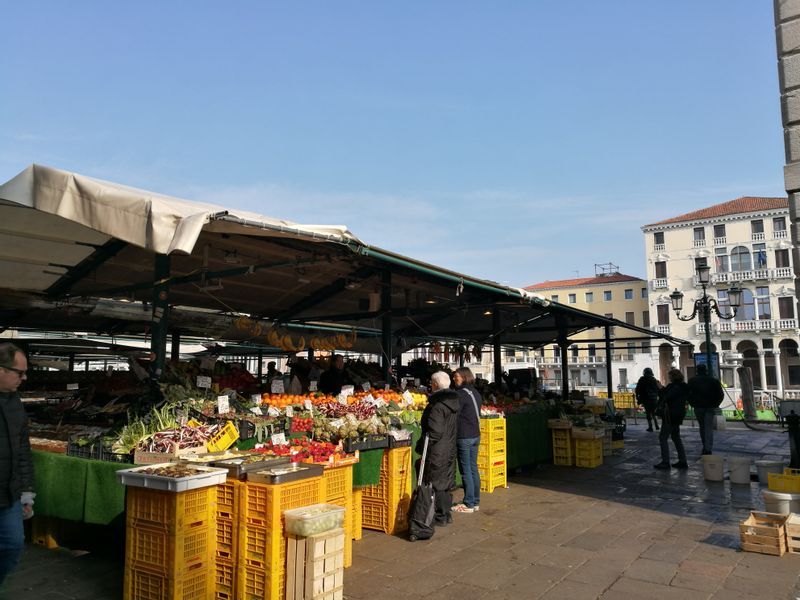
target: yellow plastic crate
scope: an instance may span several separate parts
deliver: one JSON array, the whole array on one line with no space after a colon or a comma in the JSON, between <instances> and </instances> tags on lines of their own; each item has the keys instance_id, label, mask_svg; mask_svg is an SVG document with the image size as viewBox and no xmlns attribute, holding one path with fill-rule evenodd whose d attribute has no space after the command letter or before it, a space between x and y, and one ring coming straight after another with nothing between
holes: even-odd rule
<instances>
[{"instance_id":1,"label":"yellow plastic crate","mask_svg":"<svg viewBox=\"0 0 800 600\"><path fill-rule=\"evenodd\" d=\"M501 487L506 489L507 485L507 480L506 471L504 470L501 472L495 472L491 477L485 478L481 475L481 492L492 493L496 489Z\"/></svg>"},{"instance_id":2,"label":"yellow plastic crate","mask_svg":"<svg viewBox=\"0 0 800 600\"><path fill-rule=\"evenodd\" d=\"M228 478L224 484L220 484L216 486L217 496L217 515L220 517L236 520L238 519L239 503L239 495L243 484L236 479Z\"/></svg>"},{"instance_id":3,"label":"yellow plastic crate","mask_svg":"<svg viewBox=\"0 0 800 600\"><path fill-rule=\"evenodd\" d=\"M232 421L226 421L225 425L206 443L206 447L209 452L221 452L230 448L239 438L239 433L236 427Z\"/></svg>"},{"instance_id":4,"label":"yellow plastic crate","mask_svg":"<svg viewBox=\"0 0 800 600\"><path fill-rule=\"evenodd\" d=\"M388 534L395 534L407 530L408 526L407 516L410 504L410 493L406 496L404 496L396 503L387 503L382 501L370 499L366 497L362 497L362 527L369 529L381 531Z\"/></svg>"},{"instance_id":5,"label":"yellow plastic crate","mask_svg":"<svg viewBox=\"0 0 800 600\"><path fill-rule=\"evenodd\" d=\"M284 510L322 503L322 477L313 477L283 484L273 485L260 484L247 482L241 485L239 500L239 525L254 524L269 528L276 524L283 525L282 516Z\"/></svg>"},{"instance_id":6,"label":"yellow plastic crate","mask_svg":"<svg viewBox=\"0 0 800 600\"><path fill-rule=\"evenodd\" d=\"M385 503L396 504L402 497L411 495L412 484L411 447L403 447L384 451L382 460L379 484L374 486L366 486L362 488L362 496L364 500L380 501Z\"/></svg>"},{"instance_id":7,"label":"yellow plastic crate","mask_svg":"<svg viewBox=\"0 0 800 600\"><path fill-rule=\"evenodd\" d=\"M353 492L353 525L352 534L353 540L360 540L362 537L362 498L363 494L360 489L355 489Z\"/></svg>"},{"instance_id":8,"label":"yellow plastic crate","mask_svg":"<svg viewBox=\"0 0 800 600\"><path fill-rule=\"evenodd\" d=\"M783 474L771 473L768 474L768 488L772 491L784 493L800 493L800 470L794 470L785 468ZM798 474L793 474L793 471L798 471Z\"/></svg>"},{"instance_id":9,"label":"yellow plastic crate","mask_svg":"<svg viewBox=\"0 0 800 600\"><path fill-rule=\"evenodd\" d=\"M567 455L561 456L554 455L553 460L553 464L559 466L572 466L573 462L573 459L571 455Z\"/></svg>"},{"instance_id":10,"label":"yellow plastic crate","mask_svg":"<svg viewBox=\"0 0 800 600\"><path fill-rule=\"evenodd\" d=\"M575 440L575 456L576 460L581 459L595 460L599 457L602 463L603 449L603 438L597 438L595 439L579 439Z\"/></svg>"},{"instance_id":11,"label":"yellow plastic crate","mask_svg":"<svg viewBox=\"0 0 800 600\"><path fill-rule=\"evenodd\" d=\"M126 562L134 568L148 570L155 573L178 576L194 568L199 564L208 569L213 559L216 539L215 532L215 523L205 523L199 526L185 528L181 530L169 532L161 528L149 527L133 523L128 526L126 534Z\"/></svg>"},{"instance_id":12,"label":"yellow plastic crate","mask_svg":"<svg viewBox=\"0 0 800 600\"><path fill-rule=\"evenodd\" d=\"M130 567L126 565L124 580L123 600L206 600L213 596L214 580L214 572L208 564L204 565L199 563L187 572L177 576L170 574L158 573L145 569Z\"/></svg>"},{"instance_id":13,"label":"yellow plastic crate","mask_svg":"<svg viewBox=\"0 0 800 600\"><path fill-rule=\"evenodd\" d=\"M480 430L482 434L486 432L492 432L496 431L501 430L505 433L506 427L506 418L481 418L480 421Z\"/></svg>"},{"instance_id":14,"label":"yellow plastic crate","mask_svg":"<svg viewBox=\"0 0 800 600\"><path fill-rule=\"evenodd\" d=\"M215 554L216 558L235 561L237 555L238 545L238 522L226 518L218 517L216 521L216 545Z\"/></svg>"},{"instance_id":15,"label":"yellow plastic crate","mask_svg":"<svg viewBox=\"0 0 800 600\"><path fill-rule=\"evenodd\" d=\"M240 564L236 591L238 600L283 600L285 596L285 546L284 544L280 566L272 569L262 564L249 561Z\"/></svg>"},{"instance_id":16,"label":"yellow plastic crate","mask_svg":"<svg viewBox=\"0 0 800 600\"><path fill-rule=\"evenodd\" d=\"M615 450L623 449L624 447L624 440L613 440L611 443L612 449Z\"/></svg>"},{"instance_id":17,"label":"yellow plastic crate","mask_svg":"<svg viewBox=\"0 0 800 600\"><path fill-rule=\"evenodd\" d=\"M603 462L602 454L600 457L583 458L577 457L575 459L575 466L583 468L595 468L601 466Z\"/></svg>"},{"instance_id":18,"label":"yellow plastic crate","mask_svg":"<svg viewBox=\"0 0 800 600\"><path fill-rule=\"evenodd\" d=\"M492 468L499 466L505 467L506 463L506 457L504 456L490 458L486 457L481 458L481 457L478 458L477 463L478 469L482 472L487 469Z\"/></svg>"},{"instance_id":19,"label":"yellow plastic crate","mask_svg":"<svg viewBox=\"0 0 800 600\"><path fill-rule=\"evenodd\" d=\"M126 491L126 520L129 528L132 524L140 526L159 528L170 531L180 531L187 527L194 527L200 524L210 524L216 518L217 494L216 485L177 493L129 486Z\"/></svg>"},{"instance_id":20,"label":"yellow plastic crate","mask_svg":"<svg viewBox=\"0 0 800 600\"><path fill-rule=\"evenodd\" d=\"M353 486L353 465L346 465L342 466L334 466L325 468L322 478L322 492L323 502L329 503L336 499L347 497L352 494Z\"/></svg>"},{"instance_id":21,"label":"yellow plastic crate","mask_svg":"<svg viewBox=\"0 0 800 600\"><path fill-rule=\"evenodd\" d=\"M217 559L215 565L214 600L234 600L236 588L236 575L237 571L235 562L221 559Z\"/></svg>"},{"instance_id":22,"label":"yellow plastic crate","mask_svg":"<svg viewBox=\"0 0 800 600\"><path fill-rule=\"evenodd\" d=\"M506 445L504 444L498 444L496 445L480 445L478 449L478 459L484 458L505 457L507 452Z\"/></svg>"},{"instance_id":23,"label":"yellow plastic crate","mask_svg":"<svg viewBox=\"0 0 800 600\"><path fill-rule=\"evenodd\" d=\"M479 464L478 472L482 480L485 479L491 479L505 474L506 470L506 465L504 461L499 464L494 464L488 467L482 468Z\"/></svg>"}]
</instances>

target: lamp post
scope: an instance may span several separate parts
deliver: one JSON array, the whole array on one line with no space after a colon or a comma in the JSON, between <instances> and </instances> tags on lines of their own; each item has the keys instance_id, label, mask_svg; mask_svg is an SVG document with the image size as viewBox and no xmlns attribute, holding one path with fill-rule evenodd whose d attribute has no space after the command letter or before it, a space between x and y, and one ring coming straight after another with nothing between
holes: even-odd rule
<instances>
[{"instance_id":1,"label":"lamp post","mask_svg":"<svg viewBox=\"0 0 800 600\"><path fill-rule=\"evenodd\" d=\"M707 372L712 374L710 322L712 309L720 319L730 320L734 318L737 310L741 304L742 290L735 284L727 290L731 313L723 314L720 309L716 299L707 295L707 286L710 282L710 267L706 265L698 265L696 271L698 280L702 287L702 297L694 301L692 313L685 317L680 315L683 305L684 294L676 289L670 294L670 301L677 317L683 321L689 321L695 318L699 313L705 329L706 350Z\"/></svg>"}]
</instances>

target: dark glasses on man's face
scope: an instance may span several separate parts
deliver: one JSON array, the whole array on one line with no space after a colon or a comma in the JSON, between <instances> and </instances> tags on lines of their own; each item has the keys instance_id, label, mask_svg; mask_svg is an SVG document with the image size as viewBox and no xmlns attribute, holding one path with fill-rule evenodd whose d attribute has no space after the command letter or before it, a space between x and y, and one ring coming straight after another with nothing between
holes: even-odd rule
<instances>
[{"instance_id":1,"label":"dark glasses on man's face","mask_svg":"<svg viewBox=\"0 0 800 600\"><path fill-rule=\"evenodd\" d=\"M23 370L12 367L8 367L2 366L3 369L16 373L20 378L27 375L27 370Z\"/></svg>"}]
</instances>

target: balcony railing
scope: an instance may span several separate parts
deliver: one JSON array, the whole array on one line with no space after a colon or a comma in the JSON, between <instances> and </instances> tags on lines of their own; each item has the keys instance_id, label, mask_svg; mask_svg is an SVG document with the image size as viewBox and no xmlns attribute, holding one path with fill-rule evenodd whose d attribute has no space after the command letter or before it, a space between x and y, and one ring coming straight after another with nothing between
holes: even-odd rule
<instances>
[{"instance_id":1,"label":"balcony railing","mask_svg":"<svg viewBox=\"0 0 800 600\"><path fill-rule=\"evenodd\" d=\"M705 323L696 323L696 335L701 336L705 335L706 328Z\"/></svg>"},{"instance_id":2,"label":"balcony railing","mask_svg":"<svg viewBox=\"0 0 800 600\"><path fill-rule=\"evenodd\" d=\"M761 331L773 332L797 329L797 319L779 319L775 320L769 319L761 320L735 321L722 321L712 324L713 330L716 334L723 333L752 332L763 332Z\"/></svg>"},{"instance_id":3,"label":"balcony railing","mask_svg":"<svg viewBox=\"0 0 800 600\"><path fill-rule=\"evenodd\" d=\"M784 239L788 237L788 231L784 229L785 230L774 230L773 233L773 239Z\"/></svg>"},{"instance_id":4,"label":"balcony railing","mask_svg":"<svg viewBox=\"0 0 800 600\"><path fill-rule=\"evenodd\" d=\"M701 239L697 239L693 240L693 247L696 248L700 247L704 247L706 246L706 242L705 238Z\"/></svg>"},{"instance_id":5,"label":"balcony railing","mask_svg":"<svg viewBox=\"0 0 800 600\"><path fill-rule=\"evenodd\" d=\"M671 326L667 324L668 325L657 325L652 329L658 333L663 334L670 335L671 333Z\"/></svg>"},{"instance_id":6,"label":"balcony railing","mask_svg":"<svg viewBox=\"0 0 800 600\"><path fill-rule=\"evenodd\" d=\"M756 233L754 231L751 235L751 241L764 241L766 240L766 236L764 232L760 232Z\"/></svg>"},{"instance_id":7,"label":"balcony railing","mask_svg":"<svg viewBox=\"0 0 800 600\"><path fill-rule=\"evenodd\" d=\"M658 252L666 250L665 249L665 244L661 243L662 244L654 244L653 249L654 252Z\"/></svg>"},{"instance_id":8,"label":"balcony railing","mask_svg":"<svg viewBox=\"0 0 800 600\"><path fill-rule=\"evenodd\" d=\"M717 246L723 246L727 244L726 239L726 237L715 237L714 240L714 245Z\"/></svg>"},{"instance_id":9,"label":"balcony railing","mask_svg":"<svg viewBox=\"0 0 800 600\"><path fill-rule=\"evenodd\" d=\"M668 282L667 278L660 278L652 280L652 290L663 289L668 289Z\"/></svg>"},{"instance_id":10,"label":"balcony railing","mask_svg":"<svg viewBox=\"0 0 800 600\"><path fill-rule=\"evenodd\" d=\"M711 284L740 282L745 281L788 279L792 279L794 275L791 267L784 267L780 268L760 268L741 271L711 273ZM699 286L700 284L696 276L694 278L694 285Z\"/></svg>"}]
</instances>

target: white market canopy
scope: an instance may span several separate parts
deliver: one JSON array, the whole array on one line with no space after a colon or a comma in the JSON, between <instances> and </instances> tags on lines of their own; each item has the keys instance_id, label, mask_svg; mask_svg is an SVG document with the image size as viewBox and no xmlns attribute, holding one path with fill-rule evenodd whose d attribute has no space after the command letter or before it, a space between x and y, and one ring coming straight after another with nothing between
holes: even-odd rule
<instances>
[{"instance_id":1,"label":"white market canopy","mask_svg":"<svg viewBox=\"0 0 800 600\"><path fill-rule=\"evenodd\" d=\"M256 214L166 196L34 164L0 187L0 328L21 327L111 332L147 330L151 318L146 306L153 298L156 256L169 255L169 303L186 311L173 311L176 329L238 340L231 316L242 313L286 326L315 327L324 322L376 333L390 329L394 339L451 338L490 344L501 335L503 343L537 347L554 342L562 332L570 335L597 327L612 327L634 336L615 339L663 338L674 344L682 341L550 301L530 292L457 273L364 244L343 226L303 225Z\"/></svg>"}]
</instances>

